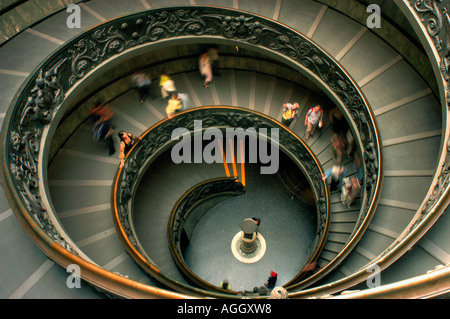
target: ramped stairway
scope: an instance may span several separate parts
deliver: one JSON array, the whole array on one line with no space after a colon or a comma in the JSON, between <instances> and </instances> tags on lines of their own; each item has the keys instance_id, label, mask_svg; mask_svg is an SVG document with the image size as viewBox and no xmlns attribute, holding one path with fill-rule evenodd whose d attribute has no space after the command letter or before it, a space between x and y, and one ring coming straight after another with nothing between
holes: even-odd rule
<instances>
[{"instance_id":1,"label":"ramped stairway","mask_svg":"<svg viewBox=\"0 0 450 319\"><path fill-rule=\"evenodd\" d=\"M253 12L282 22L309 36L339 61L360 85L376 115L383 146L385 176L381 201L367 233L351 255L327 282L331 282L351 274L374 258L393 242L407 225L428 189L433 174L440 145L441 119L439 103L423 80L402 57L365 27L343 15L314 1L301 1L301 11L297 1L231 1L171 1L170 5L213 4ZM86 124L77 130L58 153L49 169L49 185L55 206L64 226L86 253L103 267L151 285L159 285L146 276L129 258L114 233L109 204L110 187L118 162L115 157L106 157L106 151L91 143L90 125ZM94 0L82 3L83 24L81 30L58 27L65 24L67 13L61 11L19 34L0 48L0 79L5 84L0 91L2 120L16 91L29 73L52 51L78 33L107 19L134 12L167 5L167 1L113 1L115 5L105 5L105 1ZM67 273L45 257L24 233L15 219L3 193L0 200L1 267L1 293L4 298L89 298L102 297L87 289L67 289L66 283ZM306 109L316 103L313 96L297 87L283 86L283 80L271 76L248 73L246 82L238 70L224 70L222 77L216 78L214 87L208 90L199 87L196 74L178 74L176 80L179 89L190 93L195 106L229 104L254 109L279 119L282 101L298 101ZM429 234L397 263L383 273L382 283L388 283L424 273L438 264L447 264L450 259L447 234L448 214L444 214ZM162 102L152 101L142 107L133 91L110 103L120 121L118 126L138 134L151 124L164 117ZM345 233L353 214L342 210L334 194L333 201L334 221L332 231L338 234ZM324 167L330 163L325 145L319 147L318 141L327 136L327 124L319 140L310 142ZM303 136L302 114L291 130ZM339 246L346 241L339 236L329 236ZM327 244L326 252L333 256L337 250ZM182 87L186 80L192 79L194 85ZM119 102L126 98L134 99L134 104ZM138 113L148 111L146 117Z\"/></svg>"}]
</instances>

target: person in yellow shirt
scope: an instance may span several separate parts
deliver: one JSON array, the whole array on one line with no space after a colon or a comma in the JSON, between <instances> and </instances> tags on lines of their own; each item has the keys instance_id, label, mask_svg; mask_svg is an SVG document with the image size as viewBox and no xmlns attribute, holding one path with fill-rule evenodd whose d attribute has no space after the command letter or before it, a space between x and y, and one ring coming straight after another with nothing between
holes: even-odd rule
<instances>
[{"instance_id":1,"label":"person in yellow shirt","mask_svg":"<svg viewBox=\"0 0 450 319\"><path fill-rule=\"evenodd\" d=\"M163 99L164 99L171 96L170 95L176 91L176 87L173 80L167 75L164 73L160 75L160 80L159 85L161 89L161 94Z\"/></svg>"},{"instance_id":2,"label":"person in yellow shirt","mask_svg":"<svg viewBox=\"0 0 450 319\"><path fill-rule=\"evenodd\" d=\"M173 117L175 113L180 111L182 108L183 107L182 102L175 93L172 93L170 99L168 100L168 104L166 107L166 113L169 119Z\"/></svg>"},{"instance_id":3,"label":"person in yellow shirt","mask_svg":"<svg viewBox=\"0 0 450 319\"><path fill-rule=\"evenodd\" d=\"M283 105L283 107L282 124L283 124L289 127L289 126L297 115L297 114L299 108L299 104L298 103L290 104L292 103L287 103Z\"/></svg>"}]
</instances>

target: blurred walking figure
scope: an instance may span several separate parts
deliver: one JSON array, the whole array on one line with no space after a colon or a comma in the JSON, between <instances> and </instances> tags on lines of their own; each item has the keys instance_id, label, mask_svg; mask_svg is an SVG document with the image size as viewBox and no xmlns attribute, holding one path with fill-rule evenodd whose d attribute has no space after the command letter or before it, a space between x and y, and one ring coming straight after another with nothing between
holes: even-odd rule
<instances>
[{"instance_id":1,"label":"blurred walking figure","mask_svg":"<svg viewBox=\"0 0 450 319\"><path fill-rule=\"evenodd\" d=\"M295 118L297 115L298 110L300 106L299 105L298 103L287 103L283 105L282 125L283 124L289 126Z\"/></svg>"},{"instance_id":2,"label":"blurred walking figure","mask_svg":"<svg viewBox=\"0 0 450 319\"><path fill-rule=\"evenodd\" d=\"M182 102L178 97L176 93L172 93L172 94L169 100L168 99L168 104L166 107L166 113L169 119L171 118L178 112L183 108Z\"/></svg>"},{"instance_id":3,"label":"blurred walking figure","mask_svg":"<svg viewBox=\"0 0 450 319\"><path fill-rule=\"evenodd\" d=\"M182 110L186 110L189 106L190 108L190 102L189 95L186 93L178 93L177 98L181 101L182 105Z\"/></svg>"},{"instance_id":4,"label":"blurred walking figure","mask_svg":"<svg viewBox=\"0 0 450 319\"><path fill-rule=\"evenodd\" d=\"M112 155L116 152L112 135L114 131L112 127L111 121L114 115L114 113L107 104L98 103L89 111L94 121L92 130L94 142L98 142L107 141L109 148L109 155Z\"/></svg>"},{"instance_id":5,"label":"blurred walking figure","mask_svg":"<svg viewBox=\"0 0 450 319\"><path fill-rule=\"evenodd\" d=\"M329 169L322 175L322 179L325 181L329 177L331 176L330 189L330 191L334 191L337 190L343 179L347 175L348 169L343 166L337 165L333 165L333 167Z\"/></svg>"},{"instance_id":6,"label":"blurred walking figure","mask_svg":"<svg viewBox=\"0 0 450 319\"><path fill-rule=\"evenodd\" d=\"M140 103L143 104L146 98L151 92L151 86L150 88L151 82L152 82L149 74L145 73L136 73L133 77L134 84L135 90L139 93L140 97ZM156 98L156 96L152 96L152 98Z\"/></svg>"},{"instance_id":7,"label":"blurred walking figure","mask_svg":"<svg viewBox=\"0 0 450 319\"><path fill-rule=\"evenodd\" d=\"M331 137L332 146L334 146L330 149L330 153L334 160L338 165L341 165L343 159L346 152L346 145L344 140L342 136L336 133L333 133Z\"/></svg>"},{"instance_id":8,"label":"blurred walking figure","mask_svg":"<svg viewBox=\"0 0 450 319\"><path fill-rule=\"evenodd\" d=\"M101 123L98 128L96 132L97 136L97 141L99 142L106 141L108 145L109 149L109 156L113 155L116 151L113 138L114 129L111 126L111 125L110 121L106 121L102 123Z\"/></svg>"},{"instance_id":9,"label":"blurred walking figure","mask_svg":"<svg viewBox=\"0 0 450 319\"><path fill-rule=\"evenodd\" d=\"M338 134L343 135L349 130L349 126L340 110L336 107L329 111L329 117L331 125L331 131L332 131Z\"/></svg>"},{"instance_id":10,"label":"blurred walking figure","mask_svg":"<svg viewBox=\"0 0 450 319\"><path fill-rule=\"evenodd\" d=\"M90 110L90 113L94 121L94 128L92 129L97 129L97 126L106 121L108 121L112 119L114 115L114 113L109 106L110 105L98 103Z\"/></svg>"},{"instance_id":11,"label":"blurred walking figure","mask_svg":"<svg viewBox=\"0 0 450 319\"><path fill-rule=\"evenodd\" d=\"M361 159L359 152L355 152L353 167L355 171L356 175L356 176L360 182L362 181L363 177L363 171Z\"/></svg>"},{"instance_id":12,"label":"blurred walking figure","mask_svg":"<svg viewBox=\"0 0 450 319\"><path fill-rule=\"evenodd\" d=\"M219 76L221 75L218 69L219 52L217 48L212 47L208 49L208 52L211 63L212 72L213 76Z\"/></svg>"},{"instance_id":13,"label":"blurred walking figure","mask_svg":"<svg viewBox=\"0 0 450 319\"><path fill-rule=\"evenodd\" d=\"M351 157L354 152L355 148L355 140L352 133L350 129L348 129L345 136L346 142L346 152L349 158L350 157Z\"/></svg>"},{"instance_id":14,"label":"blurred walking figure","mask_svg":"<svg viewBox=\"0 0 450 319\"><path fill-rule=\"evenodd\" d=\"M346 152L349 157L352 156L355 149L355 140L353 135L348 124L340 110L336 106L334 109L330 110L329 114L329 118L331 123L331 132L339 134L343 138L346 145Z\"/></svg>"},{"instance_id":15,"label":"blurred walking figure","mask_svg":"<svg viewBox=\"0 0 450 319\"><path fill-rule=\"evenodd\" d=\"M199 70L201 75L205 78L204 81L203 86L208 88L213 81L212 67L210 58L208 52L205 52L200 56L199 61Z\"/></svg>"},{"instance_id":16,"label":"blurred walking figure","mask_svg":"<svg viewBox=\"0 0 450 319\"><path fill-rule=\"evenodd\" d=\"M160 75L160 83L159 83L161 90L162 99L170 97L172 93L176 92L176 89L174 81L168 76L166 72L164 72L164 73Z\"/></svg>"},{"instance_id":17,"label":"blurred walking figure","mask_svg":"<svg viewBox=\"0 0 450 319\"><path fill-rule=\"evenodd\" d=\"M141 137L137 137L131 133L129 133L122 131L118 131L118 136L120 140L120 152L119 156L120 162L120 167L121 169L124 165L125 158L127 154L130 150L135 142L142 139Z\"/></svg>"},{"instance_id":18,"label":"blurred walking figure","mask_svg":"<svg viewBox=\"0 0 450 319\"><path fill-rule=\"evenodd\" d=\"M315 130L317 126L321 128L323 124L323 113L322 109L320 105L317 105L313 107L307 112L305 119L305 126L307 127L305 141L308 142L310 136L313 137L314 135Z\"/></svg>"},{"instance_id":19,"label":"blurred walking figure","mask_svg":"<svg viewBox=\"0 0 450 319\"><path fill-rule=\"evenodd\" d=\"M348 177L343 179L343 183L341 193L341 202L349 208L351 207L355 200L357 198L360 196L361 188L359 181L356 177L352 177L350 178Z\"/></svg>"}]
</instances>

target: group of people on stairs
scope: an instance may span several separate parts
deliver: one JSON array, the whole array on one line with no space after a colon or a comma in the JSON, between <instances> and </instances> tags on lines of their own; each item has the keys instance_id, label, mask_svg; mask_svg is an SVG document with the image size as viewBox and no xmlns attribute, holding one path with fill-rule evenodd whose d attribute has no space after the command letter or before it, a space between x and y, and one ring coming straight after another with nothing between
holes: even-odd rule
<instances>
[{"instance_id":1,"label":"group of people on stairs","mask_svg":"<svg viewBox=\"0 0 450 319\"><path fill-rule=\"evenodd\" d=\"M326 171L322 177L324 181L331 177L330 190L335 191L340 188L342 195L342 203L350 207L361 192L361 181L362 177L360 161L356 153L354 165L356 172L355 176L347 176L348 171L343 162L345 155L352 156L354 152L354 139L347 123L337 107L329 111L329 117L332 128L330 153L334 162L333 167ZM116 153L113 136L114 130L111 120L114 114L107 104L97 103L91 112L94 121L93 130L94 140L98 142L105 141L109 148L109 156ZM176 85L169 75L169 71L165 70L159 75L159 85L162 98L167 100L166 113L169 120L178 112L185 110L189 107L189 96L185 93L177 92ZM199 73L204 79L203 86L208 88L212 84L214 75L220 75L217 66L219 56L217 48L210 48L199 56ZM317 128L321 129L323 125L324 113L321 105L318 104L309 108L305 115L304 124L306 128L304 139L307 144L312 136L313 138ZM151 90L152 81L150 75L144 72L140 72L133 75L133 87L139 94L140 104L144 103L148 95L153 99L158 98ZM120 131L118 133L120 148L120 165L122 168L126 155L134 142L140 139L131 133ZM299 102L285 103L282 108L282 123L289 128L299 114L300 108Z\"/></svg>"},{"instance_id":2,"label":"group of people on stairs","mask_svg":"<svg viewBox=\"0 0 450 319\"><path fill-rule=\"evenodd\" d=\"M325 182L330 177L330 192L341 190L341 201L345 206L350 207L361 194L362 171L360 155L355 150L354 143L354 139L348 124L337 107L329 111L329 117L331 125L331 141L330 154L333 160L333 166L322 175L322 178ZM313 137L317 128L321 129L323 125L323 109L319 104L310 108L306 113L304 123L306 129L305 138L305 142L308 143L310 137ZM282 123L289 128L298 115L300 108L299 103L284 103L282 110ZM354 157L353 167L355 171L355 176L348 176L348 170L344 165L344 159L347 157Z\"/></svg>"}]
</instances>

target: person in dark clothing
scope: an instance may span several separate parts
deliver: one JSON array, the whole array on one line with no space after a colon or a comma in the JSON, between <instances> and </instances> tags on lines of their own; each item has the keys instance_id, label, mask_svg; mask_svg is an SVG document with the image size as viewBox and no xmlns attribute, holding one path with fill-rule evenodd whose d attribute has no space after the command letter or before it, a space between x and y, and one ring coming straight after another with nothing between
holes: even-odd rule
<instances>
[{"instance_id":1,"label":"person in dark clothing","mask_svg":"<svg viewBox=\"0 0 450 319\"><path fill-rule=\"evenodd\" d=\"M97 132L98 137L98 141L105 141L108 143L109 149L109 156L113 155L116 151L114 143L113 136L114 131L112 127L111 126L109 121L105 121L99 125Z\"/></svg>"},{"instance_id":2,"label":"person in dark clothing","mask_svg":"<svg viewBox=\"0 0 450 319\"><path fill-rule=\"evenodd\" d=\"M332 133L331 139L332 145L333 147L329 149L329 151L334 160L337 165L341 165L345 154L346 154L347 150L347 146L342 136L336 133Z\"/></svg>"},{"instance_id":3,"label":"person in dark clothing","mask_svg":"<svg viewBox=\"0 0 450 319\"><path fill-rule=\"evenodd\" d=\"M114 132L111 123L114 113L107 104L102 104L98 102L90 111L93 121L93 126L92 130L93 134L93 138L95 142L99 142L106 141L109 146L109 155L112 155L116 152L112 135Z\"/></svg>"},{"instance_id":4,"label":"person in dark clothing","mask_svg":"<svg viewBox=\"0 0 450 319\"><path fill-rule=\"evenodd\" d=\"M349 128L348 124L340 110L336 107L329 111L329 117L331 125L331 130L336 133L341 135L345 135Z\"/></svg>"},{"instance_id":5,"label":"person in dark clothing","mask_svg":"<svg viewBox=\"0 0 450 319\"><path fill-rule=\"evenodd\" d=\"M231 286L228 280L223 280L225 281L221 282L220 287L221 289L230 290L231 290Z\"/></svg>"},{"instance_id":6,"label":"person in dark clothing","mask_svg":"<svg viewBox=\"0 0 450 319\"><path fill-rule=\"evenodd\" d=\"M272 289L274 288L277 281L277 273L276 273L273 271L271 271L270 276L268 279L268 281L265 285L268 289Z\"/></svg>"},{"instance_id":7,"label":"person in dark clothing","mask_svg":"<svg viewBox=\"0 0 450 319\"><path fill-rule=\"evenodd\" d=\"M151 89L151 83L152 83L151 79L149 75L145 73L136 73L133 78L134 82L134 87L139 94L140 98L140 104L144 103L147 96L150 95L152 99L156 99L156 95L152 94Z\"/></svg>"}]
</instances>

